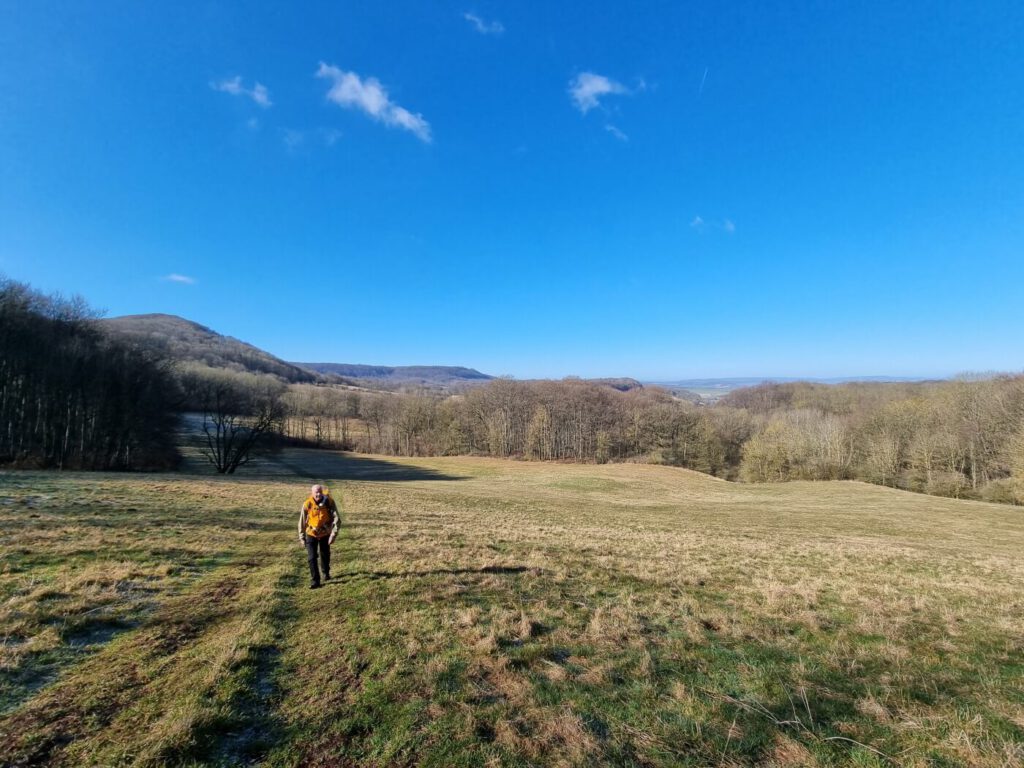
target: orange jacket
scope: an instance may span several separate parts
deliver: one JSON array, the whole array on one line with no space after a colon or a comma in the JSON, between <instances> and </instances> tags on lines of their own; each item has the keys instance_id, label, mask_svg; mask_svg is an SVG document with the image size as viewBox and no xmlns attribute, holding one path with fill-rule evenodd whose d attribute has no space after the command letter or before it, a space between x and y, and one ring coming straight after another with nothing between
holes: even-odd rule
<instances>
[{"instance_id":1,"label":"orange jacket","mask_svg":"<svg viewBox=\"0 0 1024 768\"><path fill-rule=\"evenodd\" d=\"M312 496L308 497L303 505L299 522L299 532L318 539L336 535L339 529L340 519L338 508L334 500L329 494L325 493L323 502L319 506Z\"/></svg>"}]
</instances>

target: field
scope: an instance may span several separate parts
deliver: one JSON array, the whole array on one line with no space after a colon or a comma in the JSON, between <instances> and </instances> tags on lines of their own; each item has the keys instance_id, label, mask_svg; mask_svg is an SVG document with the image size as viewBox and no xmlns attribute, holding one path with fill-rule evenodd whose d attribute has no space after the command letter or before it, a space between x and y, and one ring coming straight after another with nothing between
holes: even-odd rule
<instances>
[{"instance_id":1,"label":"field","mask_svg":"<svg viewBox=\"0 0 1024 768\"><path fill-rule=\"evenodd\" d=\"M294 450L232 479L197 473L138 475L6 472L0 478L0 765L524 766L529 765L1020 766L1024 764L1024 516L1019 508L927 497L851 482L742 486L679 469L639 465L561 465L464 458L391 460ZM298 508L312 479L327 482L344 503L344 533L334 549L334 581L312 592L295 529Z\"/></svg>"}]
</instances>

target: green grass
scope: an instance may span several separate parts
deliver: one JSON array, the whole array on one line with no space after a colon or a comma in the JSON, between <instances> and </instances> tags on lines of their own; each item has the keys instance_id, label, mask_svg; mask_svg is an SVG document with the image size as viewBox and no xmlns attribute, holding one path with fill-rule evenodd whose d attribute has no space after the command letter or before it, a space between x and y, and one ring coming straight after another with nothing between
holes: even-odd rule
<instances>
[{"instance_id":1,"label":"green grass","mask_svg":"<svg viewBox=\"0 0 1024 768\"><path fill-rule=\"evenodd\" d=\"M579 466L462 458L401 460L291 450L234 479L195 474L115 475L7 472L0 482L0 765L437 765L705 765L1020 766L1024 759L1024 515L1011 507L928 497L850 482L741 486L679 469L637 465ZM345 503L344 533L334 548L334 582L311 592L294 526L308 481L326 481Z\"/></svg>"}]
</instances>

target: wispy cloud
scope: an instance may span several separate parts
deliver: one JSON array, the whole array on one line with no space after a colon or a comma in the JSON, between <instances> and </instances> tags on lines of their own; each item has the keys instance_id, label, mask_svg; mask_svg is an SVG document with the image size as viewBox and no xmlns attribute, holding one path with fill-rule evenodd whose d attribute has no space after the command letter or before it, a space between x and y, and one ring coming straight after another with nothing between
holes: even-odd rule
<instances>
[{"instance_id":1,"label":"wispy cloud","mask_svg":"<svg viewBox=\"0 0 1024 768\"><path fill-rule=\"evenodd\" d=\"M210 82L210 87L215 90L237 96L246 96L263 108L269 108L273 103L270 99L268 89L257 81L252 89L243 87L241 75L223 80Z\"/></svg>"},{"instance_id":2,"label":"wispy cloud","mask_svg":"<svg viewBox=\"0 0 1024 768\"><path fill-rule=\"evenodd\" d=\"M630 93L629 89L621 83L607 77L590 72L582 72L570 81L568 91L570 97L577 109L584 114L596 107L600 106L600 98L609 95L624 95Z\"/></svg>"},{"instance_id":3,"label":"wispy cloud","mask_svg":"<svg viewBox=\"0 0 1024 768\"><path fill-rule=\"evenodd\" d=\"M706 222L701 216L697 215L689 223L690 227L699 232L703 232L708 229L713 229L720 230L730 235L734 233L736 229L734 222L727 218L717 221Z\"/></svg>"},{"instance_id":4,"label":"wispy cloud","mask_svg":"<svg viewBox=\"0 0 1024 768\"><path fill-rule=\"evenodd\" d=\"M302 146L305 140L305 134L303 131L292 129L284 129L282 133L282 140L289 151L293 151L296 150Z\"/></svg>"},{"instance_id":5,"label":"wispy cloud","mask_svg":"<svg viewBox=\"0 0 1024 768\"><path fill-rule=\"evenodd\" d=\"M195 278L177 273L172 273L160 278L164 281L180 284L192 285L197 282Z\"/></svg>"},{"instance_id":6,"label":"wispy cloud","mask_svg":"<svg viewBox=\"0 0 1024 768\"><path fill-rule=\"evenodd\" d=\"M624 142L628 142L628 136L618 128L611 124L606 124L604 129L616 138Z\"/></svg>"},{"instance_id":7,"label":"wispy cloud","mask_svg":"<svg viewBox=\"0 0 1024 768\"><path fill-rule=\"evenodd\" d=\"M504 27L501 22L496 20L487 22L472 12L467 12L463 14L464 19L471 23L478 33L485 35L501 35L504 31Z\"/></svg>"},{"instance_id":8,"label":"wispy cloud","mask_svg":"<svg viewBox=\"0 0 1024 768\"><path fill-rule=\"evenodd\" d=\"M272 106L267 88L261 84L257 82L252 90L249 94L253 100L259 105L265 108Z\"/></svg>"},{"instance_id":9,"label":"wispy cloud","mask_svg":"<svg viewBox=\"0 0 1024 768\"><path fill-rule=\"evenodd\" d=\"M397 127L409 131L426 143L430 143L432 139L430 126L420 113L414 114L393 102L380 82L375 78L369 77L364 80L356 73L344 71L335 66L321 62L315 77L331 80L332 84L327 94L327 99L345 108L358 109L374 119L391 127Z\"/></svg>"},{"instance_id":10,"label":"wispy cloud","mask_svg":"<svg viewBox=\"0 0 1024 768\"><path fill-rule=\"evenodd\" d=\"M312 150L320 146L330 148L335 146L341 139L343 135L342 131L332 128L318 127L306 129L284 128L280 130L281 139L289 153L297 152L301 150Z\"/></svg>"}]
</instances>

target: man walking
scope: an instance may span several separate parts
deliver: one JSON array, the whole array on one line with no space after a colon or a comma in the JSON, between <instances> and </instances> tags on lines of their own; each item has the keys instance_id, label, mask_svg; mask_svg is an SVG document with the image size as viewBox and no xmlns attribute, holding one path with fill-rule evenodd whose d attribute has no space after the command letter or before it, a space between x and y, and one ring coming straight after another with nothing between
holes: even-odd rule
<instances>
[{"instance_id":1,"label":"man walking","mask_svg":"<svg viewBox=\"0 0 1024 768\"><path fill-rule=\"evenodd\" d=\"M337 535L340 522L340 517L337 505L322 485L312 485L310 497L304 502L300 515L298 527L301 542L306 549L311 578L310 589L315 589L321 586L320 571L322 570L324 580L330 580L330 547ZM318 551L320 560L320 567L318 568Z\"/></svg>"}]
</instances>

